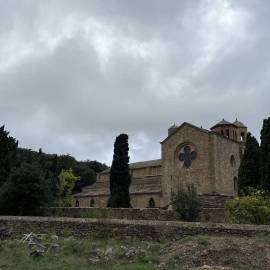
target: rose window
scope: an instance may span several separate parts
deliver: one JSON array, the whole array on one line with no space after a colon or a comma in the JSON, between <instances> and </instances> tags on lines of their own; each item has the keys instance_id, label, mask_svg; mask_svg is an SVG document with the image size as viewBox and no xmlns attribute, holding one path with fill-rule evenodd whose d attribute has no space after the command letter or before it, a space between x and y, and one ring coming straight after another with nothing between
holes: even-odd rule
<instances>
[{"instance_id":1,"label":"rose window","mask_svg":"<svg viewBox=\"0 0 270 270\"><path fill-rule=\"evenodd\" d=\"M191 167L193 161L197 158L197 154L193 147L189 145L185 145L180 151L179 156L178 156L180 161L183 163L183 167L187 168Z\"/></svg>"}]
</instances>

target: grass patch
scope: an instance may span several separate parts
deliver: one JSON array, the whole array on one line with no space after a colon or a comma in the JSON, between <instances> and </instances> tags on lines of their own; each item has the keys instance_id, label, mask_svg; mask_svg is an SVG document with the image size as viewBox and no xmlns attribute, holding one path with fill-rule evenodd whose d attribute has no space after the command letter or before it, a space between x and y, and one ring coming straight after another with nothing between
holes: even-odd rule
<instances>
[{"instance_id":1,"label":"grass patch","mask_svg":"<svg viewBox=\"0 0 270 270\"><path fill-rule=\"evenodd\" d=\"M0 270L37 270L93 270L144 270L149 270L158 269L159 259L159 248L151 248L153 243L140 241L137 239L122 240L118 239L96 239L92 238L82 239L76 239L72 237L67 238L59 238L56 242L60 247L59 252L49 251L43 256L37 257L30 256L31 251L28 245L20 243L15 240L4 240L0 241ZM101 252L100 260L96 263L93 263L90 259L96 251ZM107 260L105 255L107 250L112 250L110 255ZM130 249L137 251L134 255L128 253ZM45 238L43 244L48 240Z\"/></svg>"}]
</instances>

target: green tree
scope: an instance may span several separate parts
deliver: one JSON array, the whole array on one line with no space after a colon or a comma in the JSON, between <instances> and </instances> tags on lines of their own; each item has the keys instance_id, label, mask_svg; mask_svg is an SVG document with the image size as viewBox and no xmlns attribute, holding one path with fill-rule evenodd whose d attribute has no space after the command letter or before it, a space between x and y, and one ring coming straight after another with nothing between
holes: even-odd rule
<instances>
[{"instance_id":1,"label":"green tree","mask_svg":"<svg viewBox=\"0 0 270 270\"><path fill-rule=\"evenodd\" d=\"M240 192L247 193L250 187L255 189L259 187L260 185L260 176L259 172L260 162L260 151L259 144L255 137L248 133L246 139L246 146L245 151L240 164L238 175L238 188Z\"/></svg>"},{"instance_id":2,"label":"green tree","mask_svg":"<svg viewBox=\"0 0 270 270\"><path fill-rule=\"evenodd\" d=\"M107 169L109 167L105 164L103 164L95 160L96 161L92 161L87 160L87 161L82 162L85 164L86 164L86 165L97 173L101 172Z\"/></svg>"},{"instance_id":3,"label":"green tree","mask_svg":"<svg viewBox=\"0 0 270 270\"><path fill-rule=\"evenodd\" d=\"M178 214L180 220L185 221L198 221L200 217L201 207L201 203L198 197L196 189L194 185L190 184L191 185L188 185L186 189L184 187L180 186L177 191L177 193L172 193L173 202L172 204Z\"/></svg>"},{"instance_id":4,"label":"green tree","mask_svg":"<svg viewBox=\"0 0 270 270\"><path fill-rule=\"evenodd\" d=\"M44 172L37 162L31 164L27 163L22 163L20 167L16 168L13 168L6 182L2 185L0 193L0 214L15 215L39 215L42 211L41 207L45 207L50 205L54 199L51 193L51 183L46 177Z\"/></svg>"},{"instance_id":5,"label":"green tree","mask_svg":"<svg viewBox=\"0 0 270 270\"><path fill-rule=\"evenodd\" d=\"M6 181L11 171L12 167L16 165L16 158L18 145L18 141L14 138L10 136L9 137L9 132L6 131L4 126L0 127L0 186Z\"/></svg>"},{"instance_id":6,"label":"green tree","mask_svg":"<svg viewBox=\"0 0 270 270\"><path fill-rule=\"evenodd\" d=\"M72 193L81 192L82 187L93 184L95 181L96 183L96 174L94 170L90 168L87 162L78 162L78 163L73 169L74 173L76 176L80 176L80 180L76 181L75 186Z\"/></svg>"},{"instance_id":7,"label":"green tree","mask_svg":"<svg viewBox=\"0 0 270 270\"><path fill-rule=\"evenodd\" d=\"M69 207L67 206L72 206L72 198L71 194L77 180L79 180L79 177L76 177L73 173L72 169L68 169L66 170L62 170L59 176L59 186L61 201L62 206Z\"/></svg>"},{"instance_id":8,"label":"green tree","mask_svg":"<svg viewBox=\"0 0 270 270\"><path fill-rule=\"evenodd\" d=\"M113 160L110 172L110 197L108 203L108 207L119 208L131 208L129 192L129 187L131 183L131 178L129 172L129 158L128 153L129 149L128 140L128 134L120 134L116 139L114 146L114 153Z\"/></svg>"},{"instance_id":9,"label":"green tree","mask_svg":"<svg viewBox=\"0 0 270 270\"><path fill-rule=\"evenodd\" d=\"M261 180L262 188L267 191L270 191L270 116L268 119L264 119L263 124L263 126L261 132L261 138L260 157L260 161L261 163L260 168Z\"/></svg>"}]
</instances>

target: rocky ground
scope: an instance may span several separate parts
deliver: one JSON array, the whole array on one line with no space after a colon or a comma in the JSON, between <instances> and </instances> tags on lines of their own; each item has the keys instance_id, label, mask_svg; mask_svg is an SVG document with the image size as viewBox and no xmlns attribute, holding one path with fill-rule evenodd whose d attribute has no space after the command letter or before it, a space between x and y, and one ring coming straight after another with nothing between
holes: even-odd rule
<instances>
[{"instance_id":1,"label":"rocky ground","mask_svg":"<svg viewBox=\"0 0 270 270\"><path fill-rule=\"evenodd\" d=\"M65 238L54 235L43 235L29 234L18 237L13 236L7 231L0 229L0 270L8 269L17 270L27 269L52 270L69 270L102 269L119 270L123 269L132 270L172 269L203 269L222 270L237 269L241 270L256 269L270 269L270 236L263 235L251 238L245 237L215 237L206 235L202 236L184 237L176 241L169 242L165 241L154 242L135 239L98 239L94 238L82 239L77 239L70 237Z\"/></svg>"}]
</instances>

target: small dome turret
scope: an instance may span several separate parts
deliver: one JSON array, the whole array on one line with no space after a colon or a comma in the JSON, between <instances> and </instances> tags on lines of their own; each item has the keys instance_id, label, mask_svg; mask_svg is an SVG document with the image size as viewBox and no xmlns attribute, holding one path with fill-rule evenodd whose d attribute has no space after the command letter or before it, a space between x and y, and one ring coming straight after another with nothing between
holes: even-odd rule
<instances>
[{"instance_id":1,"label":"small dome turret","mask_svg":"<svg viewBox=\"0 0 270 270\"><path fill-rule=\"evenodd\" d=\"M234 125L240 128L246 128L246 127L242 122L238 121L237 117L236 119L233 123Z\"/></svg>"}]
</instances>

